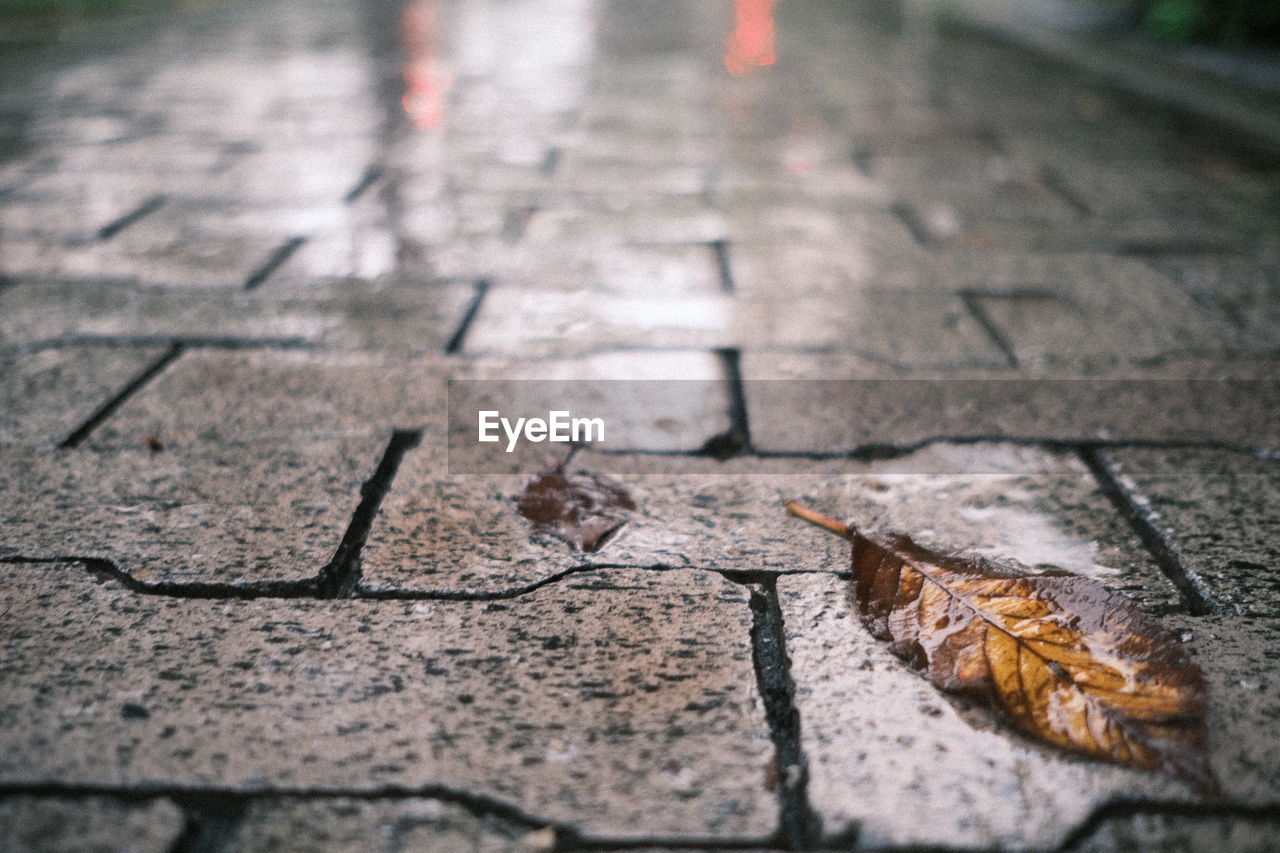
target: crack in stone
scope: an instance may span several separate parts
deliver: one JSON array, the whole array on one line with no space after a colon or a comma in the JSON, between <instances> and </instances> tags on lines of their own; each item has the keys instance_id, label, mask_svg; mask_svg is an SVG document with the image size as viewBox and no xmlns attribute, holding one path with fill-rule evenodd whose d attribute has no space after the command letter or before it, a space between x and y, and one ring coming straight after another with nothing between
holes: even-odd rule
<instances>
[{"instance_id":1,"label":"crack in stone","mask_svg":"<svg viewBox=\"0 0 1280 853\"><path fill-rule=\"evenodd\" d=\"M1197 616L1213 613L1216 608L1212 597L1201 579L1184 564L1178 551L1157 526L1155 513L1130 484L1126 484L1116 470L1113 460L1104 450L1093 446L1080 449L1080 457L1098 482L1100 489L1130 526L1151 555L1162 572L1174 585L1190 613Z\"/></svg>"},{"instance_id":2,"label":"crack in stone","mask_svg":"<svg viewBox=\"0 0 1280 853\"><path fill-rule=\"evenodd\" d=\"M290 801L358 800L365 802L392 802L416 799L430 799L458 806L477 818L492 817L529 830L553 828L557 836L554 851L584 850L609 851L652 849L731 850L789 850L776 839L718 838L695 837L614 839L582 835L566 825L533 816L502 800L438 786L355 789L319 788L244 790L174 786L150 786L128 787L58 783L0 783L0 800L15 797L41 797L72 802L91 797L109 798L132 804L167 798L187 814L187 827L170 851L177 853L216 849L192 844L198 837L211 835L199 825L209 818L227 823L237 823L250 805ZM1125 798L1102 803L1070 831L1055 851L1063 853L1075 850L1110 820L1148 816L1195 818L1227 818L1262 821L1280 821L1280 802L1252 804L1224 802L1167 801ZM852 836L838 840L828 837L799 849L817 851L850 849L857 841ZM877 849L889 853L945 850L954 853L965 848L891 844Z\"/></svg>"},{"instance_id":3,"label":"crack in stone","mask_svg":"<svg viewBox=\"0 0 1280 853\"><path fill-rule=\"evenodd\" d=\"M243 584L192 581L178 582L148 582L139 580L107 558L70 555L37 558L11 555L0 557L0 564L46 565L64 563L77 563L95 577L116 582L129 591L140 595L197 600L252 599L335 599L381 601L498 601L515 599L580 574L626 570L662 572L693 571L713 573L740 584L758 584L780 576L805 574L850 577L849 570L811 570L799 569L757 570L723 569L689 563L587 563L570 567L522 585L499 590L472 591L452 590L373 589L357 584L345 595L322 594L319 579L254 581Z\"/></svg>"},{"instance_id":4,"label":"crack in stone","mask_svg":"<svg viewBox=\"0 0 1280 853\"><path fill-rule=\"evenodd\" d=\"M393 786L362 788L333 788L329 787L244 789L153 784L122 786L56 782L0 783L0 798L23 796L49 797L69 800L87 797L113 797L130 803L160 798L169 799L188 813L188 827L182 835L194 837L203 833L198 829L192 832L191 823L199 824L202 817L220 817L224 821L237 820L250 803L268 803L284 800L319 801L333 799L348 799L364 801L393 801L413 799L431 799L460 806L477 817L492 816L529 829L555 828L557 838L576 839L578 834L567 825L528 814L513 804L485 795L434 784L413 787ZM175 846L175 850L189 851L208 848Z\"/></svg>"}]
</instances>

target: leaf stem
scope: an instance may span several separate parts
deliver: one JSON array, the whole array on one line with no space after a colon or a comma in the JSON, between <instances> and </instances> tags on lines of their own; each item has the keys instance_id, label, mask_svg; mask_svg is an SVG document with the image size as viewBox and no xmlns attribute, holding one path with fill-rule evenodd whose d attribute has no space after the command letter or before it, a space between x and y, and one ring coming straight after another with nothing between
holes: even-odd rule
<instances>
[{"instance_id":1,"label":"leaf stem","mask_svg":"<svg viewBox=\"0 0 1280 853\"><path fill-rule=\"evenodd\" d=\"M786 501L786 508L789 514L793 515L846 539L853 540L856 531L851 527L833 518L807 508L795 501Z\"/></svg>"}]
</instances>

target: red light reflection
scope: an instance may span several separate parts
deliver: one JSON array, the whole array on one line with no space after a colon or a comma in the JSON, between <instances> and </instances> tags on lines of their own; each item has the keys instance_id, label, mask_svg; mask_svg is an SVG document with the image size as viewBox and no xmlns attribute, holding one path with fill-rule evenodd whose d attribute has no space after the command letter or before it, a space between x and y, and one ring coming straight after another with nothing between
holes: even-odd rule
<instances>
[{"instance_id":1,"label":"red light reflection","mask_svg":"<svg viewBox=\"0 0 1280 853\"><path fill-rule=\"evenodd\" d=\"M773 65L777 61L774 47L775 29L774 12L777 0L735 0L735 30L726 40L725 65L729 72L736 76L746 76L758 67Z\"/></svg>"},{"instance_id":2,"label":"red light reflection","mask_svg":"<svg viewBox=\"0 0 1280 853\"><path fill-rule=\"evenodd\" d=\"M400 21L400 36L408 57L401 69L406 85L406 91L402 99L403 107L418 129L427 130L439 124L446 112L446 99L451 83L449 75L441 68L437 57L439 4L434 0L416 0L404 6Z\"/></svg>"}]
</instances>

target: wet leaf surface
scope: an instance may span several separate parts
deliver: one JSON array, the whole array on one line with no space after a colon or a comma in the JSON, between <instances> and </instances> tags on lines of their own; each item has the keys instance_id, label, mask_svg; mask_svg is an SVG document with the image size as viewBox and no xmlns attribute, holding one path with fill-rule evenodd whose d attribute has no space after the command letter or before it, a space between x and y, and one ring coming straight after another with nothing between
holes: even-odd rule
<instances>
[{"instance_id":1,"label":"wet leaf surface","mask_svg":"<svg viewBox=\"0 0 1280 853\"><path fill-rule=\"evenodd\" d=\"M581 471L566 471L561 467L556 467L533 480L526 488L517 504L519 512L534 525L535 529L549 533L563 540L576 550L586 552L596 551L610 534L619 528L636 508L634 500L621 486L601 476Z\"/></svg>"},{"instance_id":2,"label":"wet leaf surface","mask_svg":"<svg viewBox=\"0 0 1280 853\"><path fill-rule=\"evenodd\" d=\"M1173 773L1207 794L1219 787L1204 755L1206 695L1202 674L1178 639L1143 614L1131 599L1090 579L1059 570L1030 573L974 556L945 554L917 544L905 535L869 536L793 503L788 503L789 512L852 540L853 598L864 624L874 636L889 643L891 650L943 691L972 695L991 704L1025 733L1059 747L1119 764Z\"/></svg>"}]
</instances>

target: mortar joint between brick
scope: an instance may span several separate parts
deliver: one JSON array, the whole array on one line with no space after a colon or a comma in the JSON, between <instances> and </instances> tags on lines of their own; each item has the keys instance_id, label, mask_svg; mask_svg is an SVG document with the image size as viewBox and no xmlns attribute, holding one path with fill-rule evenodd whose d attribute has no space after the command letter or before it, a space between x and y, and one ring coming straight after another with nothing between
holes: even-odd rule
<instances>
[{"instance_id":1,"label":"mortar joint between brick","mask_svg":"<svg viewBox=\"0 0 1280 853\"><path fill-rule=\"evenodd\" d=\"M821 821L808 799L808 763L803 751L800 714L795 702L795 686L790 673L790 661L786 651L784 619L778 596L776 578L765 578L751 594L750 605L752 613L751 644L758 689L764 704L766 720L774 746L778 780L779 826L775 842L785 850L807 850L817 845L822 836Z\"/></svg>"},{"instance_id":2,"label":"mortar joint between brick","mask_svg":"<svg viewBox=\"0 0 1280 853\"><path fill-rule=\"evenodd\" d=\"M1176 548L1161 530L1150 508L1119 476L1110 455L1105 449L1095 446L1084 446L1079 450L1080 458L1093 475L1103 493L1127 522L1152 557L1157 566L1177 590L1189 613L1198 617L1215 612L1215 604L1211 595L1200 578L1185 566Z\"/></svg>"},{"instance_id":3,"label":"mortar joint between brick","mask_svg":"<svg viewBox=\"0 0 1280 853\"><path fill-rule=\"evenodd\" d=\"M323 599L350 598L358 593L361 574L361 553L372 527L382 501L390 489L394 477L405 454L420 443L422 435L421 430L395 430L373 474L360 487L361 500L352 515L346 531L332 559L321 570L315 582L316 597Z\"/></svg>"},{"instance_id":4,"label":"mortar joint between brick","mask_svg":"<svg viewBox=\"0 0 1280 853\"><path fill-rule=\"evenodd\" d=\"M466 337L481 309L487 294L492 285L488 279L480 279L475 282L473 295L459 322L444 349L445 354L450 355L460 354L465 344Z\"/></svg>"}]
</instances>

